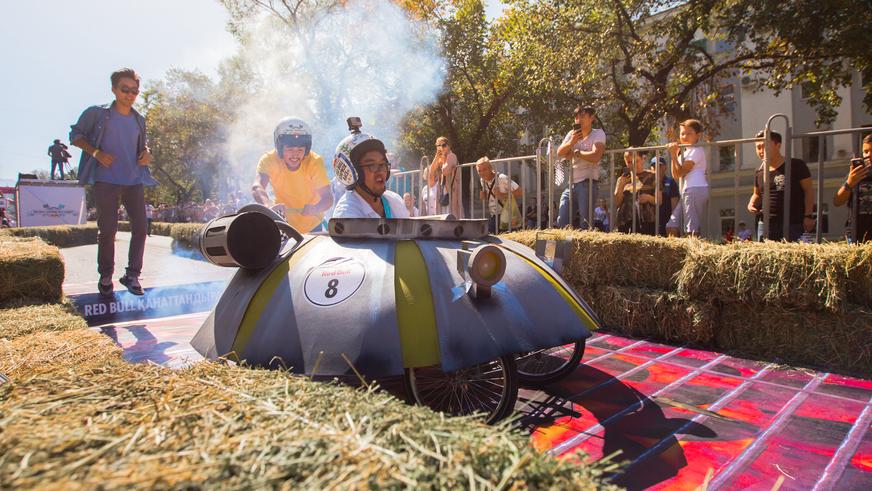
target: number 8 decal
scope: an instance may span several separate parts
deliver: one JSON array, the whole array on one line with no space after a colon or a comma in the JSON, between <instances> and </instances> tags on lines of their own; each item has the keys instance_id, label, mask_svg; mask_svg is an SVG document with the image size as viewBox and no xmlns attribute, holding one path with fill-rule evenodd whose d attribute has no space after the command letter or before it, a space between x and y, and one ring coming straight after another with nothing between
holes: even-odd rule
<instances>
[{"instance_id":1,"label":"number 8 decal","mask_svg":"<svg viewBox=\"0 0 872 491\"><path fill-rule=\"evenodd\" d=\"M338 292L337 287L339 283L338 279L331 279L327 285L328 287L325 293L325 298L331 298L335 297Z\"/></svg>"},{"instance_id":2,"label":"number 8 decal","mask_svg":"<svg viewBox=\"0 0 872 491\"><path fill-rule=\"evenodd\" d=\"M344 301L356 293L362 284L366 275L365 267L361 261L351 258L340 257L328 259L310 271L305 279L304 288L305 297L312 304L325 307L335 305Z\"/></svg>"}]
</instances>

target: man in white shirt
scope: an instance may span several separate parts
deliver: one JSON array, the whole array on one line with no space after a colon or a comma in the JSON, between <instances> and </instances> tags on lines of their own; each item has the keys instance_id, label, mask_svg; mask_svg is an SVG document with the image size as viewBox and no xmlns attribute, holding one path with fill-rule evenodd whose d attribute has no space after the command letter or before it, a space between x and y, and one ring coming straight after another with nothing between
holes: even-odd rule
<instances>
[{"instance_id":1,"label":"man in white shirt","mask_svg":"<svg viewBox=\"0 0 872 491\"><path fill-rule=\"evenodd\" d=\"M604 130L592 127L595 116L594 108L578 106L574 112L575 123L572 130L566 136L556 152L559 159L572 159L572 195L575 200L573 212L580 212L581 228L592 228L591 213L594 205L597 201L600 160L605 150L606 138ZM557 227L571 226L572 218L569 214L569 188L561 194L558 216Z\"/></svg>"},{"instance_id":2,"label":"man in white shirt","mask_svg":"<svg viewBox=\"0 0 872 491\"><path fill-rule=\"evenodd\" d=\"M397 194L386 189L386 182L390 175L391 165L387 158L387 152L383 143L371 135L360 132L359 119L356 126L349 125L353 133L341 141L337 148L333 163L335 175L345 185L347 190L336 204L333 215L334 218L410 218L402 198Z\"/></svg>"},{"instance_id":3,"label":"man in white shirt","mask_svg":"<svg viewBox=\"0 0 872 491\"><path fill-rule=\"evenodd\" d=\"M482 189L480 196L482 200L487 202L491 214L488 224L489 233L495 234L500 229L506 230L520 226L523 218L515 200L512 204L512 222L510 228L507 217L503 224L499 222L503 213L503 208L510 200L509 190L511 187L511 200L522 198L522 191L517 183L513 181L505 174L497 174L493 169L488 157L482 157L476 163L476 170L479 176Z\"/></svg>"}]
</instances>

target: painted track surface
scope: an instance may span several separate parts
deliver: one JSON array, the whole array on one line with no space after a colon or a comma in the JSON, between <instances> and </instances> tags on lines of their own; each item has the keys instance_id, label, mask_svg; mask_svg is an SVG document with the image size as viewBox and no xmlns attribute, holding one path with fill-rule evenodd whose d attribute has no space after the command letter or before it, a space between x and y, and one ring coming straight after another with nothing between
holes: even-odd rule
<instances>
[{"instance_id":1,"label":"painted track surface","mask_svg":"<svg viewBox=\"0 0 872 491\"><path fill-rule=\"evenodd\" d=\"M541 390L522 389L517 409L524 414L522 424L530 430L533 446L561 458L577 459L573 452L580 449L594 459L620 451L619 459L632 462L617 482L631 489L696 489L712 471L711 489L771 489L780 476L785 476L781 489L872 489L872 382L831 374L777 369L768 364L735 358L714 352L686 349L599 333L588 344L582 365L566 379ZM123 322L94 328L112 337L124 350L124 357L131 362L150 362L177 368L203 359L187 343L208 314L200 313L161 319Z\"/></svg>"},{"instance_id":2,"label":"painted track surface","mask_svg":"<svg viewBox=\"0 0 872 491\"><path fill-rule=\"evenodd\" d=\"M539 390L522 388L517 408L523 415L521 422L530 432L532 445L561 459L578 459L578 449L594 460L620 451L616 459L630 463L616 481L631 489L696 489L710 475L709 489L771 489L781 479L781 489L809 489L864 490L872 488L872 381L806 370L783 370L770 364L736 358L715 352L688 349L598 332L588 343L582 363L568 378ZM187 344L208 314L201 312L168 317L136 319L93 327L113 338L123 348L126 360L179 368L203 359ZM223 274L202 267L186 275L189 280L217 280ZM157 273L147 286L158 292L164 279ZM71 285L85 285L89 280L68 275ZM84 293L95 288L92 283L71 290ZM118 246L126 253L126 243Z\"/></svg>"}]
</instances>

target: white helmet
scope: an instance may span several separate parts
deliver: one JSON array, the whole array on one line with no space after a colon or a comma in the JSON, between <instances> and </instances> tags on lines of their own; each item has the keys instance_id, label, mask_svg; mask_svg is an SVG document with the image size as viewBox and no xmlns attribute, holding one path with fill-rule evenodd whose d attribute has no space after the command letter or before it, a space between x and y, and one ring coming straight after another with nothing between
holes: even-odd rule
<instances>
[{"instance_id":1,"label":"white helmet","mask_svg":"<svg viewBox=\"0 0 872 491\"><path fill-rule=\"evenodd\" d=\"M353 189L359 185L363 187L363 173L360 167L360 159L368 152L374 150L386 155L386 149L383 143L372 135L357 130L343 139L337 146L333 161L334 174L347 189ZM391 175L389 166L387 178Z\"/></svg>"},{"instance_id":2,"label":"white helmet","mask_svg":"<svg viewBox=\"0 0 872 491\"><path fill-rule=\"evenodd\" d=\"M292 117L284 117L277 125L274 131L274 144L279 157L282 158L284 146L297 147L305 147L305 152L304 156L308 155L311 149L312 143L312 137L311 130L307 123L301 119Z\"/></svg>"}]
</instances>

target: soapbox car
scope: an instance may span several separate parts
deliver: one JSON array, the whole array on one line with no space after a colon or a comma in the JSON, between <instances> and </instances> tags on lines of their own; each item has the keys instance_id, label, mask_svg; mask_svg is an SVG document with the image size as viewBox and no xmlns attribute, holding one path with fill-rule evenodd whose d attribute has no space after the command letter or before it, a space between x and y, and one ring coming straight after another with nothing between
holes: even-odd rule
<instances>
[{"instance_id":1,"label":"soapbox car","mask_svg":"<svg viewBox=\"0 0 872 491\"><path fill-rule=\"evenodd\" d=\"M449 216L408 219L331 219L328 233L300 234L275 213L259 205L247 205L238 213L210 221L200 233L200 250L214 264L240 268L191 343L204 357L237 359L256 366L280 366L301 374L325 377L345 377L353 374L368 378L402 376L407 395L414 402L451 414L485 413L488 423L509 415L515 405L519 382L546 383L570 373L578 364L591 330L600 327L596 315L547 263L526 246L487 234L487 220L456 220Z\"/></svg>"}]
</instances>

